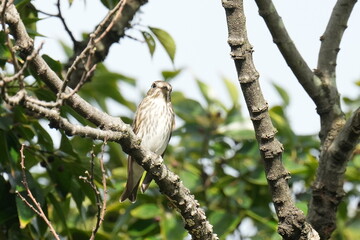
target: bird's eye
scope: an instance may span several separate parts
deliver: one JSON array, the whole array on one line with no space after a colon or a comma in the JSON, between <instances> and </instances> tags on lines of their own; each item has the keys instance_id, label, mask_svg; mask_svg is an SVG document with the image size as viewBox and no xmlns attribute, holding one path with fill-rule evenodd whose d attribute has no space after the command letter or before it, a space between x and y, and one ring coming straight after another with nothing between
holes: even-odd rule
<instances>
[{"instance_id":1,"label":"bird's eye","mask_svg":"<svg viewBox=\"0 0 360 240\"><path fill-rule=\"evenodd\" d=\"M156 87L156 84L154 82L151 87L154 88Z\"/></svg>"}]
</instances>

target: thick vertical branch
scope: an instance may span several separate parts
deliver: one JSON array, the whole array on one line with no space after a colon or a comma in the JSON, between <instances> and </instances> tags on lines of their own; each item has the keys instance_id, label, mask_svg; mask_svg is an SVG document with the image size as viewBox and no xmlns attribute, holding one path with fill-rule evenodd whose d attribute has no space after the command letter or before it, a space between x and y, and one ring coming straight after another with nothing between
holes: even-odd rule
<instances>
[{"instance_id":1,"label":"thick vertical branch","mask_svg":"<svg viewBox=\"0 0 360 240\"><path fill-rule=\"evenodd\" d=\"M336 215L337 207L340 203L344 195L343 188L343 182L346 165L356 144L350 144L350 138L354 141L354 137L348 138L345 142L344 137L349 130L349 122L354 121L350 119L347 123L340 105L340 96L336 84L336 62L343 34L347 26L347 22L354 6L357 0L338 0L334 8L325 32L320 39L322 41L319 56L317 68L313 73L309 68L297 50L286 30L284 25L271 0L255 0L258 6L260 15L264 18L266 24L273 38L284 58L298 80L317 106L317 111L320 117L321 129L319 135L321 142L321 152L319 160L319 167L317 171L317 176L313 188L313 193L309 208L308 220L319 233L322 239L328 239L336 227ZM359 116L355 112L354 116ZM340 145L344 147L339 148Z\"/></svg>"},{"instance_id":2,"label":"thick vertical branch","mask_svg":"<svg viewBox=\"0 0 360 240\"><path fill-rule=\"evenodd\" d=\"M318 169L316 178L312 187L312 197L309 204L309 210L307 218L311 224L319 233L322 239L329 239L332 233L336 228L336 216L337 208L345 194L343 189L344 175L348 160L349 160L354 149L359 142L360 136L360 108L358 108L348 120L329 147L321 154L320 164Z\"/></svg>"},{"instance_id":3,"label":"thick vertical branch","mask_svg":"<svg viewBox=\"0 0 360 240\"><path fill-rule=\"evenodd\" d=\"M305 216L299 209L295 207L287 181L290 177L290 175L283 166L281 158L282 158L283 147L281 143L275 138L276 130L273 126L268 111L268 106L261 92L259 81L259 75L253 63L252 56L252 47L249 42L247 35L243 5L243 1L239 0L223 0L223 7L225 8L229 35L228 42L231 48L231 55L235 63L238 77L251 119L253 123L263 162L268 183L270 187L272 197L276 212L279 219L278 232L285 239L318 239L318 235L305 220Z\"/></svg>"}]
</instances>

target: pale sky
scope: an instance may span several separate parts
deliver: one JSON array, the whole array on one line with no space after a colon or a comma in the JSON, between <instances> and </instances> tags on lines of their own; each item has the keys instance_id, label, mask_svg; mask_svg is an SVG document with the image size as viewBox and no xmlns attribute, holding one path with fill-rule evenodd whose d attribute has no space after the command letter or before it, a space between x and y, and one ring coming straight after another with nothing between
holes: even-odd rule
<instances>
[{"instance_id":1,"label":"pale sky","mask_svg":"<svg viewBox=\"0 0 360 240\"><path fill-rule=\"evenodd\" d=\"M154 0L149 2L141 9L142 13L137 15L135 22L145 26L151 26L163 29L169 32L175 40L177 48L175 63L175 68L184 68L184 72L172 83L173 89L183 91L187 96L200 100L199 93L194 78L198 78L211 86L215 90L215 94L223 101L230 102L221 78L226 77L237 84L237 75L234 64L229 55L230 49L227 43L227 28L224 10L220 0ZM279 98L270 83L275 82L285 88L290 96L291 104L288 111L293 128L297 133L306 134L319 132L319 119L315 110L315 106L297 81L274 44L263 20L259 15L255 1L245 0L245 7L247 15L247 28L250 41L255 51L253 56L257 70L260 74L260 83L266 99L270 107L279 103ZM336 0L276 0L274 3L288 30L290 35L304 58L312 70L316 68L318 51L320 46L319 38L323 33ZM152 59L146 45L128 38L120 39L120 44L114 44L105 62L110 69L139 79L138 87L143 91L147 90L152 81L161 79L161 70L173 70L173 65L159 44ZM360 30L359 26L360 20L359 6L355 6L341 45L341 50L338 57L337 83L342 96L359 96L358 88L355 88L353 82L360 78L360 69L358 57L360 53ZM63 14L70 28L79 40L82 32L91 32L106 14L107 10L98 1L91 1L75 0L70 9L67 0L62 0ZM43 51L56 59L63 60L64 56L60 46L56 43L59 38L70 44L70 40L58 19L46 19L38 23L38 32L46 36ZM54 5L56 1L35 0L34 5L39 9L52 13L57 13ZM133 97L139 102L141 97L130 91L125 91L126 96ZM129 35L137 37L139 33L135 31L128 31ZM120 115L120 111L114 111L109 114ZM247 109L241 96L243 110ZM37 44L41 41L39 37Z\"/></svg>"}]
</instances>

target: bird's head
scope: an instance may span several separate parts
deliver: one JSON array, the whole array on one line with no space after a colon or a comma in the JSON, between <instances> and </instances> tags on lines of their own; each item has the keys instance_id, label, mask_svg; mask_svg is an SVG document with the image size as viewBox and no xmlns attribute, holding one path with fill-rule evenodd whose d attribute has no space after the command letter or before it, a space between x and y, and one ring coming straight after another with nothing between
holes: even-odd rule
<instances>
[{"instance_id":1,"label":"bird's head","mask_svg":"<svg viewBox=\"0 0 360 240\"><path fill-rule=\"evenodd\" d=\"M153 82L148 92L147 91L147 96L150 96L155 98L162 97L168 102L172 101L171 100L171 98L172 86L167 82L159 80L160 81L157 81Z\"/></svg>"}]
</instances>

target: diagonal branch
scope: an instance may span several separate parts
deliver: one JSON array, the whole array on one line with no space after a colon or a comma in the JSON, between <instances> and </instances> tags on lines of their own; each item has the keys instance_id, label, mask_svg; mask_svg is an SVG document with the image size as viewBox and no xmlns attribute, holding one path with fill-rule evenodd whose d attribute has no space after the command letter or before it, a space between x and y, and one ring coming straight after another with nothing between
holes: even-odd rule
<instances>
[{"instance_id":1,"label":"diagonal branch","mask_svg":"<svg viewBox=\"0 0 360 240\"><path fill-rule=\"evenodd\" d=\"M276 44L288 65L294 74L309 96L310 96L317 106L322 104L320 95L322 90L320 86L321 86L321 81L312 71L301 55L288 33L283 22L271 0L255 0L256 3L259 9L259 14L264 20L273 38L274 43Z\"/></svg>"},{"instance_id":2,"label":"diagonal branch","mask_svg":"<svg viewBox=\"0 0 360 240\"><path fill-rule=\"evenodd\" d=\"M133 132L130 126L123 123L120 118L114 118L100 111L92 106L78 95L74 94L65 101L69 106L73 108L76 112L104 130L81 126L72 127L70 123L66 120L53 121L53 127L57 127L63 129L69 134L76 134L87 137L95 137L95 139L99 139L118 142L121 145L124 152L130 155L147 171L151 173L160 190L171 202L184 219L185 228L194 239L218 239L217 235L213 233L213 227L207 220L204 212L200 207L198 202L190 192L183 184L179 177L169 170L163 163L163 159L159 156L148 150L141 147L139 138ZM7 8L6 21L17 44L17 48L20 52L22 57L25 58L33 53L33 40L29 37L17 11L14 5L12 4ZM31 66L38 76L50 89L56 93L60 92L63 83L59 77L55 74L41 57L38 55L31 60ZM18 96L22 100L18 100L31 109L41 108L39 112L44 112L44 117L50 119L57 111L38 106L31 101L24 101L27 97ZM66 88L64 92L66 94L71 93L71 89ZM68 125L69 129L65 130Z\"/></svg>"},{"instance_id":3,"label":"diagonal branch","mask_svg":"<svg viewBox=\"0 0 360 240\"><path fill-rule=\"evenodd\" d=\"M285 169L282 163L282 159L283 145L275 138L276 130L272 124L268 110L268 106L262 94L259 82L259 75L253 63L252 54L253 50L247 36L243 3L241 0L223 0L223 6L225 9L228 27L228 33L229 35L228 42L231 48L231 55L234 61L238 75L239 82L242 90L255 131L262 160L264 165L266 177L271 191L272 198L279 221L278 226L278 233L285 239L319 239L318 235L311 225L305 221L305 217L301 210L295 207L287 181L290 177L290 173Z\"/></svg>"}]
</instances>

